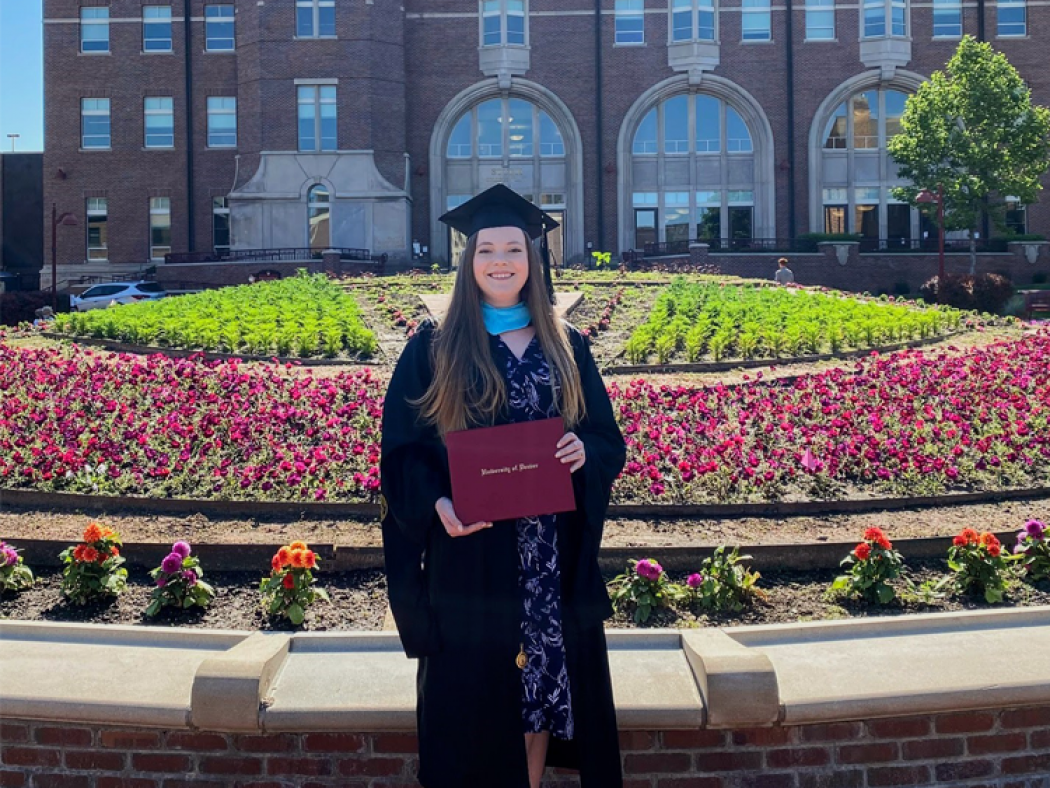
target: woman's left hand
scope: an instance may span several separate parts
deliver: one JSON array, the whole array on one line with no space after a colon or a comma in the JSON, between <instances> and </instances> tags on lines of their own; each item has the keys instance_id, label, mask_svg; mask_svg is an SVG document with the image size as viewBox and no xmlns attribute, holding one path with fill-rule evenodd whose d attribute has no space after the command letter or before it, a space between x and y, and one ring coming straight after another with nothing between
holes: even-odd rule
<instances>
[{"instance_id":1,"label":"woman's left hand","mask_svg":"<svg viewBox=\"0 0 1050 788\"><path fill-rule=\"evenodd\" d=\"M585 464L586 458L584 442L574 432L568 432L558 441L557 446L558 450L555 456L560 459L562 463L571 463L570 472L574 472L581 468Z\"/></svg>"}]
</instances>

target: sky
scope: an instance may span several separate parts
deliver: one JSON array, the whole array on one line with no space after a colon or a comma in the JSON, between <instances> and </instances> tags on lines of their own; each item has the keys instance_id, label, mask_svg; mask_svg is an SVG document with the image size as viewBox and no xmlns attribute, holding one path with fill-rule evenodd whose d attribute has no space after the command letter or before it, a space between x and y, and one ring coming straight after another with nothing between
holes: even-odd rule
<instances>
[{"instance_id":1,"label":"sky","mask_svg":"<svg viewBox=\"0 0 1050 788\"><path fill-rule=\"evenodd\" d=\"M0 150L10 152L12 140L6 136L15 132L21 136L15 142L16 152L43 151L43 74L42 51L42 0L0 0Z\"/></svg>"}]
</instances>

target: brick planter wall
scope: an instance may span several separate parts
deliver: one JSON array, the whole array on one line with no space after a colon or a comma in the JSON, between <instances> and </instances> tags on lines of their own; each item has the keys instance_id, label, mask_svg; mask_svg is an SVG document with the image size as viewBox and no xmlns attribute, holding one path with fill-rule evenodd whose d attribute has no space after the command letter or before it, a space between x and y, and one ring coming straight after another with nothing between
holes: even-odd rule
<instances>
[{"instance_id":1,"label":"brick planter wall","mask_svg":"<svg viewBox=\"0 0 1050 788\"><path fill-rule=\"evenodd\" d=\"M633 730L620 733L626 788L876 788L880 786L937 786L941 788L1048 788L1050 784L1050 705L1021 708L742 730ZM401 733L321 733L248 735L80 725L7 719L0 723L0 786L20 788L181 788L185 786L226 786L236 788L411 788L417 765L415 736ZM574 774L550 772L544 786L579 785ZM500 788L495 774L492 788Z\"/></svg>"}]
</instances>

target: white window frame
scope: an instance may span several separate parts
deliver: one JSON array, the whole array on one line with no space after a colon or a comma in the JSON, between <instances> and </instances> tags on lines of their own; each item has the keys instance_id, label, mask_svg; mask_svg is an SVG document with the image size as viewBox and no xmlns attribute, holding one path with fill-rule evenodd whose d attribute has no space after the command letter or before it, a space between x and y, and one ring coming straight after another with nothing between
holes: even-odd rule
<instances>
[{"instance_id":1,"label":"white window frame","mask_svg":"<svg viewBox=\"0 0 1050 788\"><path fill-rule=\"evenodd\" d=\"M236 52L236 12L235 5L228 3L217 3L204 5L205 25L205 52ZM232 36L228 39L224 37L212 36L209 28L214 24L225 24L230 22L234 28ZM209 13L209 9L223 9L222 15L213 15ZM213 42L223 42L227 40L230 42L230 46L212 46ZM225 11L229 11L229 16L226 15Z\"/></svg>"},{"instance_id":2,"label":"white window frame","mask_svg":"<svg viewBox=\"0 0 1050 788\"><path fill-rule=\"evenodd\" d=\"M528 0L479 0L479 41L482 48L497 47L529 47L529 13ZM511 16L520 17L522 21L522 42L509 42L509 20ZM485 20L495 17L499 18L499 32L498 41L487 42L485 36ZM516 8L512 11L510 7L512 3L516 5L520 4L520 10Z\"/></svg>"},{"instance_id":3,"label":"white window frame","mask_svg":"<svg viewBox=\"0 0 1050 788\"><path fill-rule=\"evenodd\" d=\"M835 24L835 0L807 0L805 8L806 22L805 41L836 41ZM824 36L814 35L815 32L830 30L830 35ZM817 20L823 20L830 17L830 27L826 24L820 24Z\"/></svg>"},{"instance_id":4,"label":"white window frame","mask_svg":"<svg viewBox=\"0 0 1050 788\"><path fill-rule=\"evenodd\" d=\"M87 198L86 203L85 243L86 247L86 259L90 262L108 262L108 211L107 198ZM97 246L92 246L90 242L92 218L96 218L102 218L107 228L101 235L103 242Z\"/></svg>"},{"instance_id":5,"label":"white window frame","mask_svg":"<svg viewBox=\"0 0 1050 788\"><path fill-rule=\"evenodd\" d=\"M694 42L719 43L719 18L717 0L669 0L668 29L668 40L670 44ZM674 16L677 5L679 13L684 13L683 6L687 6L691 24L691 34L689 38L675 38ZM705 12L711 14L710 37L701 36L701 25L700 20L701 14Z\"/></svg>"},{"instance_id":6,"label":"white window frame","mask_svg":"<svg viewBox=\"0 0 1050 788\"><path fill-rule=\"evenodd\" d=\"M336 5L335 0L296 0L295 6L296 10L295 23L295 37L299 39L338 38L335 29L335 11ZM333 32L322 34L321 29L321 8L331 8ZM301 9L311 9L311 18L310 33L304 33L299 30L299 14Z\"/></svg>"},{"instance_id":7,"label":"white window frame","mask_svg":"<svg viewBox=\"0 0 1050 788\"><path fill-rule=\"evenodd\" d=\"M162 53L171 53L173 49L173 31L172 10L171 6L155 5L144 5L142 9L142 41L143 53L149 54ZM150 25L165 25L169 28L167 37L152 38L147 34ZM151 48L147 45L151 42L166 43L166 48Z\"/></svg>"},{"instance_id":8,"label":"white window frame","mask_svg":"<svg viewBox=\"0 0 1050 788\"><path fill-rule=\"evenodd\" d=\"M232 222L230 218L231 214L228 197L213 197L212 202L212 229L213 251L218 252L221 250L229 251L232 244ZM223 245L217 244L215 234L215 216L226 216L228 239L228 243Z\"/></svg>"},{"instance_id":9,"label":"white window frame","mask_svg":"<svg viewBox=\"0 0 1050 788\"><path fill-rule=\"evenodd\" d=\"M109 98L86 98L81 98L81 150L109 150L112 146L112 137L111 104ZM86 134L85 119L91 116L105 116L109 125L105 139L106 145L98 145L88 144L89 137L94 138L103 136L98 134L90 135ZM98 102L100 103L88 106L88 102ZM104 108L100 105L104 101Z\"/></svg>"},{"instance_id":10,"label":"white window frame","mask_svg":"<svg viewBox=\"0 0 1050 788\"><path fill-rule=\"evenodd\" d=\"M338 96L337 85L327 84L296 84L297 107L296 120L298 151L303 152L332 152L338 150ZM299 134L299 109L303 106L311 106L314 123L314 136L315 148L307 149L302 146L303 141ZM331 105L335 107L336 138L333 142L333 147L325 148L322 134L322 117L321 108L326 105ZM330 89L331 97L325 95ZM307 95L308 90L312 95Z\"/></svg>"},{"instance_id":11,"label":"white window frame","mask_svg":"<svg viewBox=\"0 0 1050 788\"><path fill-rule=\"evenodd\" d=\"M171 211L170 197L151 197L149 203L149 244L151 261L164 261L164 254L172 251L170 244L172 234ZM155 246L153 234L155 227L159 229L165 226L158 221L155 225L154 217L166 217L169 239L169 246ZM161 253L157 254L160 249Z\"/></svg>"},{"instance_id":12,"label":"white window frame","mask_svg":"<svg viewBox=\"0 0 1050 788\"><path fill-rule=\"evenodd\" d=\"M223 97L209 96L206 103L207 125L207 148L237 148L237 97ZM232 141L218 142L213 140L213 136L227 136L231 132L224 130L213 130L212 125L213 118L231 116L233 120L232 135Z\"/></svg>"},{"instance_id":13,"label":"white window frame","mask_svg":"<svg viewBox=\"0 0 1050 788\"><path fill-rule=\"evenodd\" d=\"M909 38L911 29L910 18L910 8L907 0L861 0L859 17L860 29L860 36L862 40L891 39L889 38L904 39ZM880 34L868 34L866 22L866 11L870 9L881 8L884 32ZM903 31L894 31L894 12L897 8L902 11L903 25Z\"/></svg>"},{"instance_id":14,"label":"white window frame","mask_svg":"<svg viewBox=\"0 0 1050 788\"><path fill-rule=\"evenodd\" d=\"M645 27L644 0L615 0L615 24L614 45L619 46L643 46L645 42ZM620 26L621 22L641 22L641 30L621 30Z\"/></svg>"},{"instance_id":15,"label":"white window frame","mask_svg":"<svg viewBox=\"0 0 1050 788\"><path fill-rule=\"evenodd\" d=\"M111 49L110 26L110 11L108 6L94 7L80 7L79 54L94 55L110 54ZM104 27L105 31L105 49L85 49L85 34L87 28Z\"/></svg>"},{"instance_id":16,"label":"white window frame","mask_svg":"<svg viewBox=\"0 0 1050 788\"><path fill-rule=\"evenodd\" d=\"M169 149L174 148L174 108L173 97L150 96L143 99L144 124L144 147L150 149ZM152 117L161 117L167 115L171 122L170 142L167 135L155 133L151 134L148 120ZM155 140L151 143L151 136L164 138L159 141ZM152 101L154 106L150 106Z\"/></svg>"},{"instance_id":17,"label":"white window frame","mask_svg":"<svg viewBox=\"0 0 1050 788\"><path fill-rule=\"evenodd\" d=\"M998 38L1020 38L1027 37L1028 33L1027 24L1027 4L1026 0L998 0L996 14L996 34ZM1023 13L1023 18L1020 23L1012 22L1005 23L1002 21L1001 14L1004 9L1017 9L1019 6ZM1003 32L1004 26L1014 27L1020 24L1021 32Z\"/></svg>"},{"instance_id":18,"label":"white window frame","mask_svg":"<svg viewBox=\"0 0 1050 788\"><path fill-rule=\"evenodd\" d=\"M741 0L742 4L741 11L741 42L746 43L765 43L772 41L771 30L771 0ZM748 18L763 20L765 24L764 29L760 27L755 29L764 32L764 36L747 37L747 31L745 27L745 22Z\"/></svg>"}]
</instances>

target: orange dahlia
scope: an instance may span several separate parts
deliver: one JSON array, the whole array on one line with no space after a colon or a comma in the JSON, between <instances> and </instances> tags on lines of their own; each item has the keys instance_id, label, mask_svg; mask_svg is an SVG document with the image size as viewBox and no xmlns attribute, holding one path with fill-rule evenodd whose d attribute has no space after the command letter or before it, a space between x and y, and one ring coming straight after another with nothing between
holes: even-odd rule
<instances>
[{"instance_id":1,"label":"orange dahlia","mask_svg":"<svg viewBox=\"0 0 1050 788\"><path fill-rule=\"evenodd\" d=\"M310 550L306 550L304 553L304 559L305 561L304 566L309 569L315 568L317 560L314 552Z\"/></svg>"},{"instance_id":2,"label":"orange dahlia","mask_svg":"<svg viewBox=\"0 0 1050 788\"><path fill-rule=\"evenodd\" d=\"M289 548L292 550L304 550L308 549L306 543L301 541L295 541L290 543Z\"/></svg>"},{"instance_id":3,"label":"orange dahlia","mask_svg":"<svg viewBox=\"0 0 1050 788\"><path fill-rule=\"evenodd\" d=\"M290 547L284 546L279 549L276 557L280 562L281 566L285 566L291 563L291 559L292 553Z\"/></svg>"},{"instance_id":4,"label":"orange dahlia","mask_svg":"<svg viewBox=\"0 0 1050 788\"><path fill-rule=\"evenodd\" d=\"M272 569L276 572L282 569L283 565L280 559L279 555L274 555L271 563Z\"/></svg>"},{"instance_id":5,"label":"orange dahlia","mask_svg":"<svg viewBox=\"0 0 1050 788\"><path fill-rule=\"evenodd\" d=\"M99 541L103 538L103 532L101 527L97 523L92 522L85 529L83 537L85 542L92 543Z\"/></svg>"},{"instance_id":6,"label":"orange dahlia","mask_svg":"<svg viewBox=\"0 0 1050 788\"><path fill-rule=\"evenodd\" d=\"M959 535L965 545L975 545L979 543L979 539L980 537L977 531L972 528L965 528Z\"/></svg>"},{"instance_id":7,"label":"orange dahlia","mask_svg":"<svg viewBox=\"0 0 1050 788\"><path fill-rule=\"evenodd\" d=\"M305 568L305 557L306 551L301 549L293 549L291 552L291 565L295 568Z\"/></svg>"}]
</instances>

